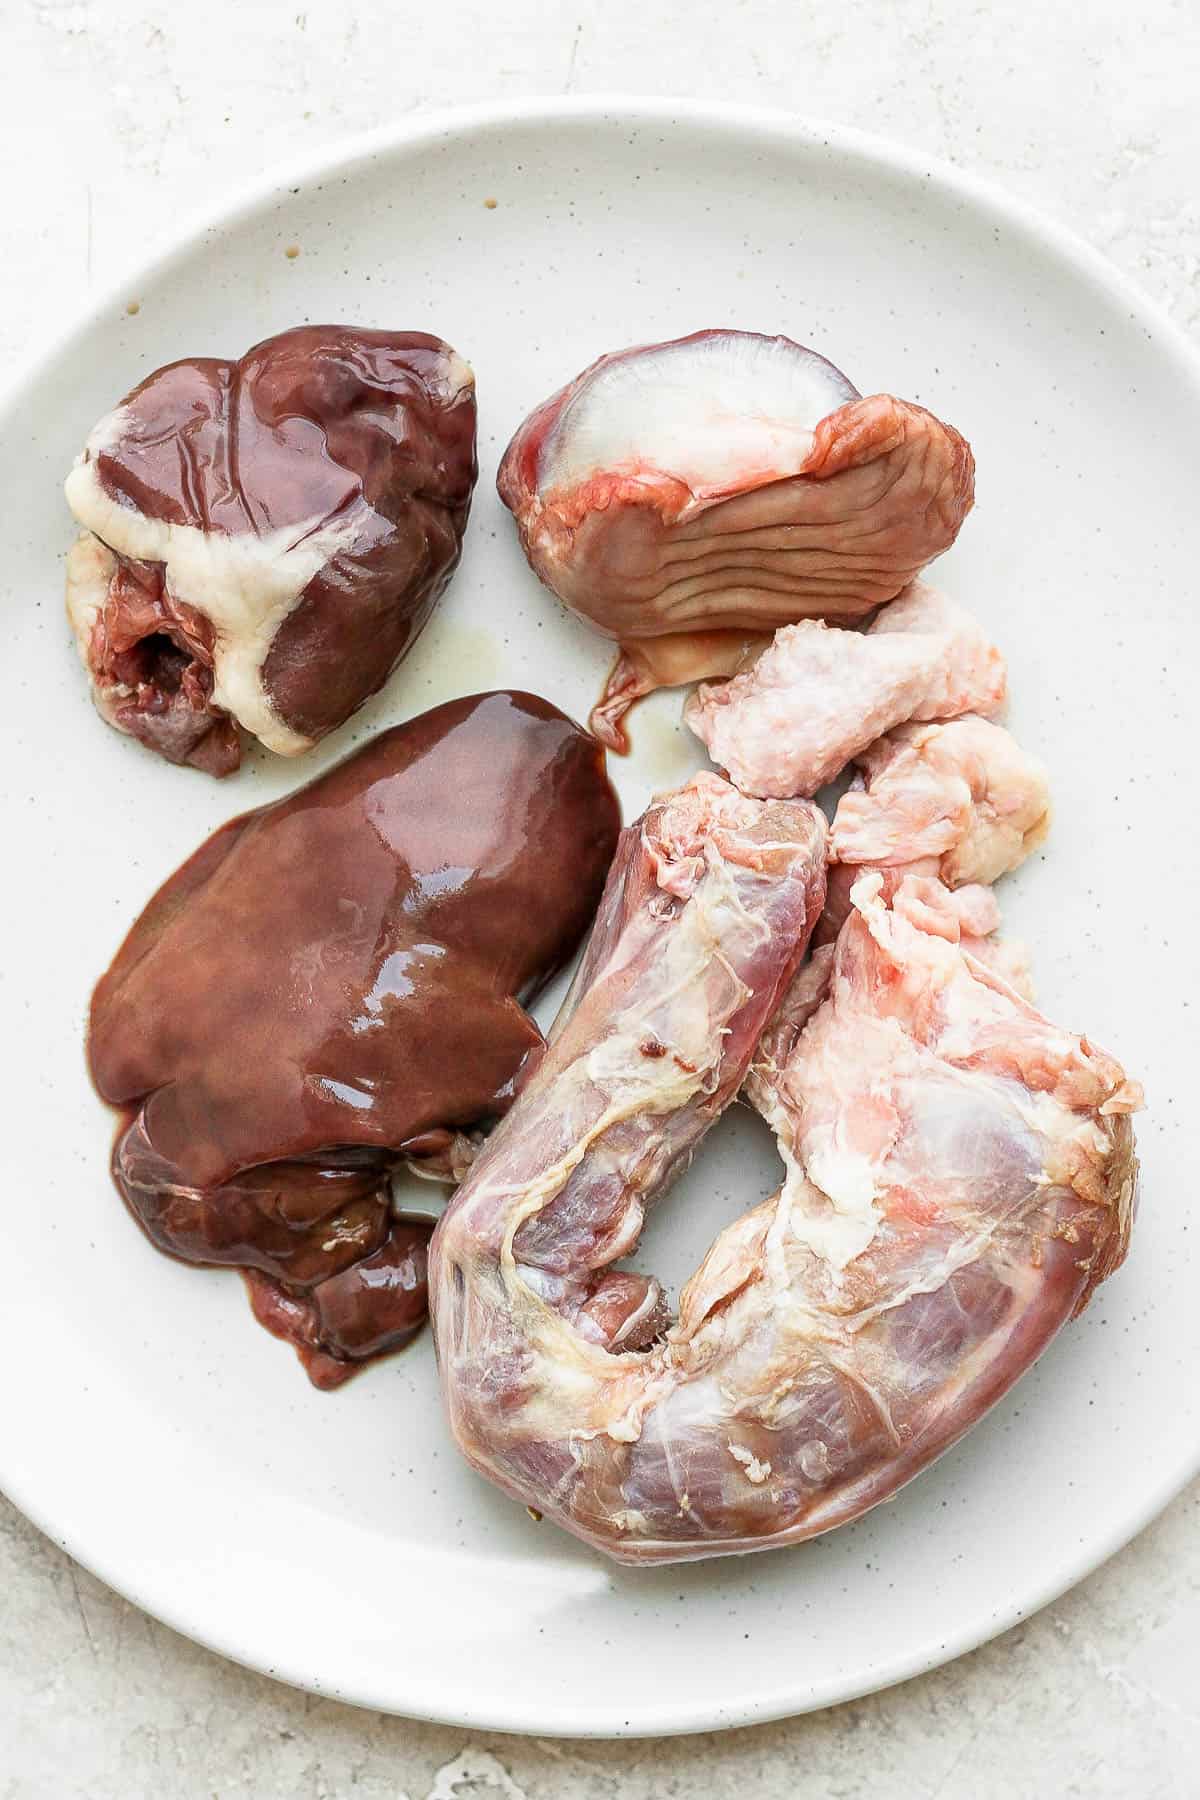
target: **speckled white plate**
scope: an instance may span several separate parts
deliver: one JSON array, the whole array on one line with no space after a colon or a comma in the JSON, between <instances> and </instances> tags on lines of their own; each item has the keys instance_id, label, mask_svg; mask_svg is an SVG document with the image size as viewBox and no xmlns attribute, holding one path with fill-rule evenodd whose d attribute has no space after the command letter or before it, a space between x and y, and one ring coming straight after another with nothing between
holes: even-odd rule
<instances>
[{"instance_id":1,"label":"speckled white plate","mask_svg":"<svg viewBox=\"0 0 1200 1800\"><path fill-rule=\"evenodd\" d=\"M1197 982L1195 772L1200 367L1193 352L1105 263L1013 203L910 151L769 114L650 100L501 106L418 122L265 185L121 287L31 372L0 412L0 491L6 492L3 840L3 1355L0 1359L0 1481L48 1534L133 1600L200 1641L280 1678L364 1705L478 1726L553 1733L663 1733L756 1720L845 1699L959 1655L1043 1604L1132 1536L1200 1463L1200 1329L1190 1134ZM215 824L313 774L371 731L446 696L504 683L534 686L582 717L596 692L607 652L539 591L491 486L498 453L527 409L602 350L719 323L788 333L827 352L865 392L884 387L926 403L968 432L979 460L979 505L939 577L987 620L1010 657L1016 730L1051 766L1059 813L1049 847L1003 891L1010 926L1030 938L1045 1006L1114 1049L1146 1084L1143 1209L1128 1264L985 1424L889 1507L808 1547L680 1570L618 1571L499 1496L460 1466L439 1416L429 1339L329 1397L311 1391L290 1352L254 1325L237 1278L178 1267L149 1249L118 1204L105 1167L111 1126L83 1074L82 1024L89 988L150 891ZM417 651L382 697L302 768L257 758L225 786L167 767L102 727L90 708L61 613L61 560L72 533L58 485L91 422L146 371L183 353L230 353L304 318L435 329L467 354L479 376L482 472L462 570ZM746 1114L725 1120L648 1236L646 1257L677 1282L721 1221L772 1189L778 1169L765 1132ZM667 695L635 717L636 757L618 771L628 816L697 761Z\"/></svg>"}]
</instances>

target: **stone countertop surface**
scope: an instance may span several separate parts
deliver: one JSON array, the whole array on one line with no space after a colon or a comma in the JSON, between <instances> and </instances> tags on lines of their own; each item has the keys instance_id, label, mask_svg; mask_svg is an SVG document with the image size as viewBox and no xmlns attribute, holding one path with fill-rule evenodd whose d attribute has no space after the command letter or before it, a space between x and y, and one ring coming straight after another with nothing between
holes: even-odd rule
<instances>
[{"instance_id":1,"label":"stone countertop surface","mask_svg":"<svg viewBox=\"0 0 1200 1800\"><path fill-rule=\"evenodd\" d=\"M3 0L0 25L6 93L0 116L0 165L6 170L0 301L0 380L19 368L23 355L193 211L211 208L251 173L396 118L451 102L532 94L644 91L772 104L892 136L993 178L1088 238L1143 285L1182 326L1200 335L1200 11L1192 0L1027 5L1027 0L693 0L683 9L659 0L450 0L420 10L400 0L208 0L204 6L151 6L144 0ZM105 1589L0 1499L0 1800L195 1800L241 1795L382 1800L632 1800L695 1795L700 1800L994 1799L1071 1795L1166 1800L1200 1793L1200 1485L1085 1583L1022 1626L948 1667L880 1694L797 1720L717 1735L615 1743L496 1738L369 1714L286 1689L196 1647Z\"/></svg>"}]
</instances>

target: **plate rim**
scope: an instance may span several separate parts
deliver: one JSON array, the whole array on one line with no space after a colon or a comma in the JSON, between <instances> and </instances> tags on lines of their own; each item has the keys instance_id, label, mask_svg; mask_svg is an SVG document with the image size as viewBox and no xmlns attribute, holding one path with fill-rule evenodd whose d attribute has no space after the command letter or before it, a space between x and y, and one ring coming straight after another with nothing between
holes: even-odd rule
<instances>
[{"instance_id":1,"label":"plate rim","mask_svg":"<svg viewBox=\"0 0 1200 1800\"><path fill-rule=\"evenodd\" d=\"M1110 299L1115 295L1200 391L1200 347L1135 280L1079 235L1002 185L921 149L847 125L768 105L614 91L588 95L512 97L441 108L336 140L301 157L283 160L185 219L150 257L130 260L101 290L51 331L0 388L0 421L28 401L50 371L138 288L162 277L210 238L223 235L265 208L286 189L349 174L385 155L413 153L433 144L526 123L552 130L557 123L621 119L638 126L688 123L791 145L828 146L887 171L930 182L1019 234ZM714 1714L711 1702L661 1704L635 1725L573 1704L539 1711L540 1699L514 1695L503 1713L464 1696L444 1705L434 1692L344 1694L306 1669L253 1660L257 1646L239 1650L223 1632L175 1615L169 1595L143 1595L135 1570L109 1568L102 1550L79 1547L72 1531L62 1534L21 1475L0 1470L0 1490L48 1538L117 1593L180 1634L240 1666L297 1688L353 1705L466 1729L509 1734L637 1738L668 1736L764 1723L863 1697L953 1661L1035 1614L1085 1578L1142 1532L1200 1471L1200 1442L1187 1451L1132 1513L1017 1604L986 1610L938 1641L933 1634L859 1677L833 1677L798 1688L785 1680L771 1692L734 1696Z\"/></svg>"}]
</instances>

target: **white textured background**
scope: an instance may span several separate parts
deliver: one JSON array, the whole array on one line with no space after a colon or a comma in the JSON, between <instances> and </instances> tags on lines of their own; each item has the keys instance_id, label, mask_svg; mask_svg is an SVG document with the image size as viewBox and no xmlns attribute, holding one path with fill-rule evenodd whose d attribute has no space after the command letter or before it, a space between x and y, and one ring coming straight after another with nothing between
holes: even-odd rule
<instances>
[{"instance_id":1,"label":"white textured background","mask_svg":"<svg viewBox=\"0 0 1200 1800\"><path fill-rule=\"evenodd\" d=\"M1200 335L1200 7L1192 0L994 0L588 0L567 9L551 0L173 0L0 0L1 170L0 380L18 367L28 348L196 209L207 209L258 169L418 110L476 97L626 90L769 102L891 135L988 174L1083 234L1132 274L1186 327ZM492 1739L361 1713L286 1690L225 1663L152 1622L79 1570L0 1499L0 1800L200 1800L229 1795L376 1800L648 1800L652 1796L737 1800L987 1800L1066 1795L1136 1800L1189 1800L1200 1791L1200 1489L1193 1489L1130 1548L1047 1612L950 1668L819 1716L720 1736L616 1745Z\"/></svg>"}]
</instances>

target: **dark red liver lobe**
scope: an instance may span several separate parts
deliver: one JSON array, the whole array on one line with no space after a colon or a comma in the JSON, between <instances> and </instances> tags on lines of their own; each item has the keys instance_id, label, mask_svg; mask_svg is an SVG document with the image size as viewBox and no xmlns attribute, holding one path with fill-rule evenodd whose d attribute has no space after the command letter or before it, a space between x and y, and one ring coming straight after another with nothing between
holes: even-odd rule
<instances>
[{"instance_id":1,"label":"dark red liver lobe","mask_svg":"<svg viewBox=\"0 0 1200 1800\"><path fill-rule=\"evenodd\" d=\"M542 1038L523 1006L570 956L591 919L615 845L619 815L598 744L547 702L527 694L501 692L451 702L387 732L299 792L221 827L151 900L93 994L89 1042L91 1072L102 1098L131 1112L114 1152L114 1177L135 1215L159 1247L186 1260L259 1270L254 1309L319 1361L313 1378L332 1384L322 1360L350 1363L408 1337L424 1316L423 1231L406 1226L398 1237L389 1212L389 1172L406 1150L424 1156L453 1132L498 1117Z\"/></svg>"}]
</instances>

